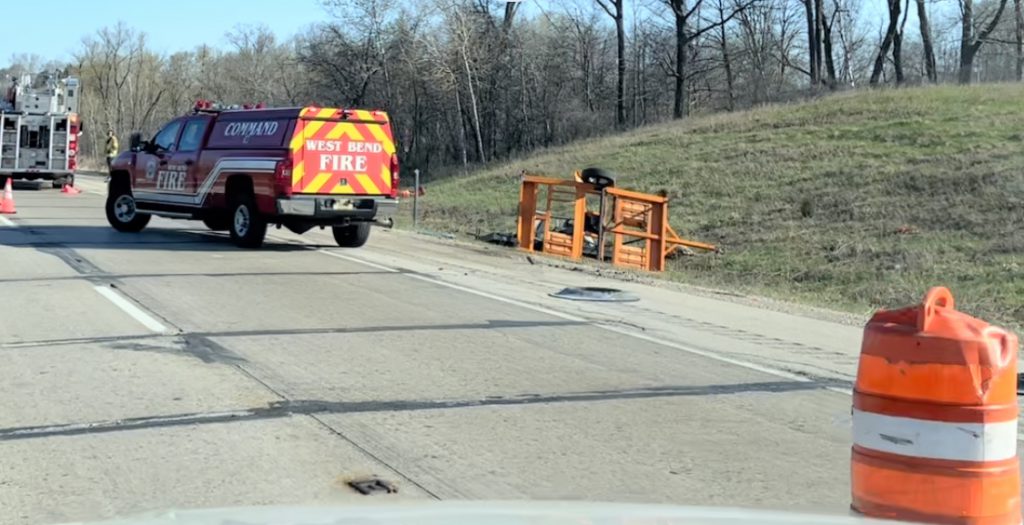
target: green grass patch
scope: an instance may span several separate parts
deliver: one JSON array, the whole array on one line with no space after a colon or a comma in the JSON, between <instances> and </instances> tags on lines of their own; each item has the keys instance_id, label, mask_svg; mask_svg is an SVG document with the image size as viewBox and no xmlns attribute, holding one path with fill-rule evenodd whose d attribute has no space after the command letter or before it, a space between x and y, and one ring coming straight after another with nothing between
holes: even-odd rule
<instances>
[{"instance_id":1,"label":"green grass patch","mask_svg":"<svg viewBox=\"0 0 1024 525\"><path fill-rule=\"evenodd\" d=\"M1024 321L1024 86L988 85L976 87L940 87L843 94L797 105L778 106L660 125L544 151L522 159L485 166L467 174L447 176L427 186L428 196L421 201L421 227L465 234L514 230L520 171L566 177L582 167L599 166L618 173L620 187L652 192L663 189L669 191L671 223L683 235L723 246L725 254L690 257L673 261L666 277L691 284L730 289L856 312L917 303L931 285L950 286L962 309L984 319L1020 329Z\"/></svg>"}]
</instances>

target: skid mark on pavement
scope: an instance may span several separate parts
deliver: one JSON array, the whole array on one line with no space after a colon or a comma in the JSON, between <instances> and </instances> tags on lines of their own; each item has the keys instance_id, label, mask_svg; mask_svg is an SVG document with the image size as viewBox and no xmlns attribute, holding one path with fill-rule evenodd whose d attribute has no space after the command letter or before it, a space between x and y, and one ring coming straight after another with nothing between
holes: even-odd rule
<instances>
[{"instance_id":1,"label":"skid mark on pavement","mask_svg":"<svg viewBox=\"0 0 1024 525\"><path fill-rule=\"evenodd\" d=\"M119 420L0 429L0 441L8 441L63 436L73 436L177 426L229 423L297 416L314 416L318 414L344 414L382 412L405 412L431 410L446 410L467 408L567 403L584 403L659 398L756 394L781 394L825 389L828 384L787 381L694 386L672 386L547 394L524 394L512 396L495 396L479 399L457 400L422 400L362 401L348 402L313 400L283 400L258 408L161 416L129 418Z\"/></svg>"}]
</instances>

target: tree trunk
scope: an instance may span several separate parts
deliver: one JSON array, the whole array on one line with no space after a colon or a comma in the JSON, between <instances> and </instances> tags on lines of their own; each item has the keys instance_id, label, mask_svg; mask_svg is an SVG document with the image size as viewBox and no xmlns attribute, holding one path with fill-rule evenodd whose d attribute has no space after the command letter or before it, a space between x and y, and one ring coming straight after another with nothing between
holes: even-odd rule
<instances>
[{"instance_id":1,"label":"tree trunk","mask_svg":"<svg viewBox=\"0 0 1024 525\"><path fill-rule=\"evenodd\" d=\"M466 139L464 112L462 107L461 100L457 83L455 83L455 96L459 130L458 134L461 162L463 166L468 165L467 138Z\"/></svg>"},{"instance_id":2,"label":"tree trunk","mask_svg":"<svg viewBox=\"0 0 1024 525\"><path fill-rule=\"evenodd\" d=\"M687 61L687 38L685 24L685 18L676 12L675 18L675 72L674 76L675 86L674 95L673 118L680 119L688 115L688 100L689 96L686 87L685 76Z\"/></svg>"},{"instance_id":3,"label":"tree trunk","mask_svg":"<svg viewBox=\"0 0 1024 525\"><path fill-rule=\"evenodd\" d=\"M1016 80L1019 82L1024 80L1024 8L1022 8L1022 0L1014 0L1015 22L1016 65Z\"/></svg>"},{"instance_id":4,"label":"tree trunk","mask_svg":"<svg viewBox=\"0 0 1024 525\"><path fill-rule=\"evenodd\" d=\"M926 73L929 82L933 83L937 83L937 67L928 18L925 0L916 0L918 17L920 28L920 33L924 50L924 57ZM1014 0L1019 3L1021 0Z\"/></svg>"},{"instance_id":5,"label":"tree trunk","mask_svg":"<svg viewBox=\"0 0 1024 525\"><path fill-rule=\"evenodd\" d=\"M616 67L617 71L616 94L616 118L617 124L620 128L625 127L626 122L625 111L625 82L626 68L625 55L626 51L625 46L624 13L624 0L596 0L597 4L614 20L616 29Z\"/></svg>"},{"instance_id":6,"label":"tree trunk","mask_svg":"<svg viewBox=\"0 0 1024 525\"><path fill-rule=\"evenodd\" d=\"M902 31L897 31L893 36L892 55L896 84L901 86L905 81L905 77L902 65L902 47L903 35Z\"/></svg>"},{"instance_id":7,"label":"tree trunk","mask_svg":"<svg viewBox=\"0 0 1024 525\"><path fill-rule=\"evenodd\" d=\"M818 57L816 51L818 48L816 41L816 19L814 9L814 0L803 0L806 16L808 43L808 52L810 84L812 87L816 87L820 80L818 74L820 71L817 61Z\"/></svg>"},{"instance_id":8,"label":"tree trunk","mask_svg":"<svg viewBox=\"0 0 1024 525\"><path fill-rule=\"evenodd\" d=\"M480 121L477 101L475 93L474 82L465 48L463 51L463 62L467 78L467 83L471 106L473 128L476 140L478 157L480 162L485 163L486 159L482 137Z\"/></svg>"},{"instance_id":9,"label":"tree trunk","mask_svg":"<svg viewBox=\"0 0 1024 525\"><path fill-rule=\"evenodd\" d=\"M816 58L815 62L816 68L815 74L819 83L823 83L822 70L824 60L823 55L824 11L823 0L815 0L814 13L815 20L814 43L814 51Z\"/></svg>"},{"instance_id":10,"label":"tree trunk","mask_svg":"<svg viewBox=\"0 0 1024 525\"><path fill-rule=\"evenodd\" d=\"M905 28L909 12L909 0L905 0L903 11L903 19L897 31L894 36L893 45L893 60L897 86L905 83L905 78L902 60L902 48L903 38L905 34ZM896 0L896 5L898 5L899 0Z\"/></svg>"},{"instance_id":11,"label":"tree trunk","mask_svg":"<svg viewBox=\"0 0 1024 525\"><path fill-rule=\"evenodd\" d=\"M723 67L725 75L727 95L727 111L734 111L735 105L734 77L731 59L728 47L728 41L725 22L719 26L720 45L722 56ZM720 22L724 20L724 12L721 0L718 5Z\"/></svg>"},{"instance_id":12,"label":"tree trunk","mask_svg":"<svg viewBox=\"0 0 1024 525\"><path fill-rule=\"evenodd\" d=\"M900 7L899 0L888 0L889 8L889 22L888 27L879 51L876 58L871 76L869 81L870 85L877 85L884 69L885 59L889 53L897 34L899 21Z\"/></svg>"},{"instance_id":13,"label":"tree trunk","mask_svg":"<svg viewBox=\"0 0 1024 525\"><path fill-rule=\"evenodd\" d=\"M973 70L973 62L974 54L971 50L973 39L973 0L961 0L962 17L961 22L962 33L960 45L960 59L959 64L958 79L961 84L970 84Z\"/></svg>"},{"instance_id":14,"label":"tree trunk","mask_svg":"<svg viewBox=\"0 0 1024 525\"><path fill-rule=\"evenodd\" d=\"M620 127L624 127L626 122L625 109L625 78L626 72L624 14L623 0L616 0L616 13L615 18L617 46L617 92L616 90L617 101L616 112L617 122Z\"/></svg>"},{"instance_id":15,"label":"tree trunk","mask_svg":"<svg viewBox=\"0 0 1024 525\"><path fill-rule=\"evenodd\" d=\"M832 30L832 22L827 20L824 11L819 11L819 18L820 24L822 31L822 41L824 48L824 59L827 78L827 83L830 89L835 89L837 84L837 79L836 72L833 49Z\"/></svg>"},{"instance_id":16,"label":"tree trunk","mask_svg":"<svg viewBox=\"0 0 1024 525\"><path fill-rule=\"evenodd\" d=\"M973 31L974 24L973 19L973 0L961 0L962 14L962 26L959 80L961 84L969 84L972 80L974 59L987 38L995 30L1004 11L1008 0L1000 0L996 11L985 27L976 36Z\"/></svg>"}]
</instances>

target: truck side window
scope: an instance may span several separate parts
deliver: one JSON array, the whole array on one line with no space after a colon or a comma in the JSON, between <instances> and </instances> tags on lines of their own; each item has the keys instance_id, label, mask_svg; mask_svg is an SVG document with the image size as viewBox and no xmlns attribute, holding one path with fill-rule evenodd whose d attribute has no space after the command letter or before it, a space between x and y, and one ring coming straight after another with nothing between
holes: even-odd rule
<instances>
[{"instance_id":1,"label":"truck side window","mask_svg":"<svg viewBox=\"0 0 1024 525\"><path fill-rule=\"evenodd\" d=\"M153 139L152 143L164 151L173 151L177 137L181 127L181 120L177 120L170 123L161 130Z\"/></svg>"},{"instance_id":2,"label":"truck side window","mask_svg":"<svg viewBox=\"0 0 1024 525\"><path fill-rule=\"evenodd\" d=\"M210 120L203 118L189 120L186 124L180 140L179 140L177 152L190 152L197 151L200 147L207 124Z\"/></svg>"}]
</instances>

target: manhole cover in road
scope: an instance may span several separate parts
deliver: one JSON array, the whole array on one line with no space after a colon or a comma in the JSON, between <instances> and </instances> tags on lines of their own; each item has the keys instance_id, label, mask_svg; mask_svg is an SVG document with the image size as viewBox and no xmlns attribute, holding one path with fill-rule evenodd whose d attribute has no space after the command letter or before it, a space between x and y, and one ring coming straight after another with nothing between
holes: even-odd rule
<instances>
[{"instance_id":1,"label":"manhole cover in road","mask_svg":"<svg viewBox=\"0 0 1024 525\"><path fill-rule=\"evenodd\" d=\"M640 299L636 296L618 289L598 287L572 287L565 288L558 292L550 294L553 297L570 300L583 301L612 302L634 302Z\"/></svg>"}]
</instances>

